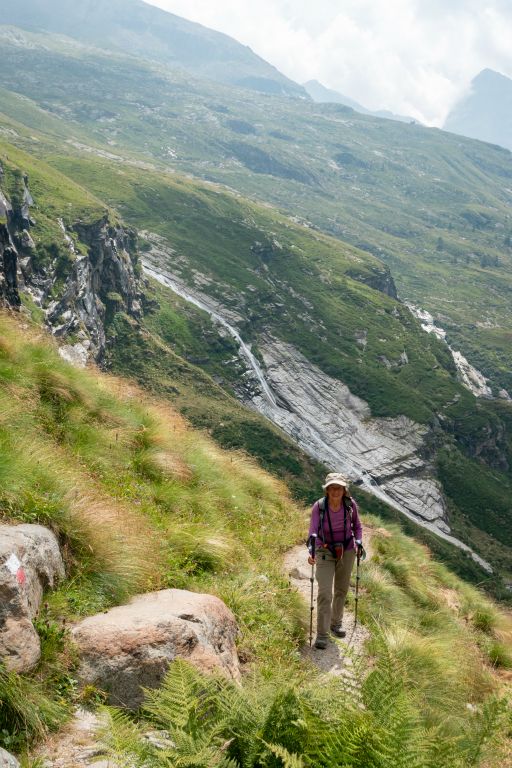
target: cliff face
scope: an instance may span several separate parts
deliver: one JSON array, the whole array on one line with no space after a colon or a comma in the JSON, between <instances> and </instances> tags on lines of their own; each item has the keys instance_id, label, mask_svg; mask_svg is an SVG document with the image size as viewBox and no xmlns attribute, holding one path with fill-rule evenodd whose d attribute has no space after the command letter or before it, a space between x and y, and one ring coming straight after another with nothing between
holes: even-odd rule
<instances>
[{"instance_id":1,"label":"cliff face","mask_svg":"<svg viewBox=\"0 0 512 768\"><path fill-rule=\"evenodd\" d=\"M27 292L44 314L46 324L54 335L63 341L60 354L76 363L85 364L89 358L101 363L108 340L108 324L115 312L122 311L136 318L141 318L143 302L143 284L138 275L136 234L115 222L105 213L95 221L74 221L67 228L61 219L56 219L54 241L39 244L35 228L36 222L30 213L35 204L30 192L28 178L23 175L21 191L16 200L11 200L1 188L3 174L0 170L0 303L18 309L21 303L19 290Z\"/></svg>"},{"instance_id":2,"label":"cliff face","mask_svg":"<svg viewBox=\"0 0 512 768\"><path fill-rule=\"evenodd\" d=\"M2 191L1 184L3 177L3 170L0 164L0 303L2 306L9 305L15 307L20 306L20 299L18 291L17 270L17 253L13 243L9 229L9 222L14 222L14 211L9 199Z\"/></svg>"}]
</instances>

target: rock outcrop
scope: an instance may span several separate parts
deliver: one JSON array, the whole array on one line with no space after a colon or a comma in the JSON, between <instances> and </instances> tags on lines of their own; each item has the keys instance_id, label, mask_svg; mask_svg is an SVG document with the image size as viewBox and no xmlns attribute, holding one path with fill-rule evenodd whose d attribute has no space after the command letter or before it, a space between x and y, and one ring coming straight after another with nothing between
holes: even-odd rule
<instances>
[{"instance_id":1,"label":"rock outcrop","mask_svg":"<svg viewBox=\"0 0 512 768\"><path fill-rule=\"evenodd\" d=\"M143 699L142 687L154 688L159 686L171 662L178 657L185 659L203 671L219 670L237 680L240 674L235 644L237 626L233 615L223 602L214 596L172 589L136 596L127 605L116 607L105 613L87 618L75 627L72 633L79 650L81 661L79 675L84 683L94 685L106 691L112 704L133 709L139 706Z\"/></svg>"},{"instance_id":2,"label":"rock outcrop","mask_svg":"<svg viewBox=\"0 0 512 768\"><path fill-rule=\"evenodd\" d=\"M27 671L36 665L40 657L40 641L31 621L39 611L44 590L55 586L64 576L64 567L57 540L52 532L40 525L24 524L15 526L0 525L0 658L8 669L20 672Z\"/></svg>"},{"instance_id":3,"label":"rock outcrop","mask_svg":"<svg viewBox=\"0 0 512 768\"><path fill-rule=\"evenodd\" d=\"M75 363L86 356L101 362L107 343L106 325L114 313L121 310L137 318L141 317L143 300L142 286L135 274L135 233L111 224L106 216L91 225L76 224L71 231L79 241L87 246L87 255L82 255L75 251L73 238L60 223L70 252L74 256L63 288L58 299L51 301L46 307L46 319L55 336L62 339L76 334L80 340L71 349L68 355L63 355Z\"/></svg>"},{"instance_id":4,"label":"rock outcrop","mask_svg":"<svg viewBox=\"0 0 512 768\"><path fill-rule=\"evenodd\" d=\"M374 267L370 273L359 273L357 269L347 270L347 275L358 281L395 299L398 299L397 289L390 271L388 267L384 265L381 267Z\"/></svg>"},{"instance_id":5,"label":"rock outcrop","mask_svg":"<svg viewBox=\"0 0 512 768\"><path fill-rule=\"evenodd\" d=\"M17 254L11 236L9 229L9 223L13 218L13 209L9 199L5 196L0 187L0 306L7 305L17 307L21 304L18 290L17 267ZM3 177L3 170L0 164L0 185Z\"/></svg>"},{"instance_id":6,"label":"rock outcrop","mask_svg":"<svg viewBox=\"0 0 512 768\"><path fill-rule=\"evenodd\" d=\"M144 302L143 285L137 273L136 234L110 219L107 213L90 223L72 222L67 230L63 220L55 220L55 241L40 248L30 230L35 224L29 209L35 204L29 190L29 178L25 174L19 178L19 192L17 202L12 202L0 188L0 304L15 307L21 306L19 290L29 293L36 305L44 311L47 325L55 336L63 341L73 336L73 344L63 345L63 357L78 365L84 365L90 358L101 363L108 341L106 327L116 311L123 311L136 318L141 316ZM0 165L0 187L4 173Z\"/></svg>"},{"instance_id":7,"label":"rock outcrop","mask_svg":"<svg viewBox=\"0 0 512 768\"><path fill-rule=\"evenodd\" d=\"M446 531L445 508L441 491L428 464L423 457L424 440L428 429L403 416L395 418L372 418L368 404L351 393L345 384L328 376L313 365L289 344L267 337L261 347L266 369L267 381L280 402L289 407L274 409L262 397L258 407L297 441L305 451L320 459L328 466L336 466L354 481L364 486L371 492L379 491L390 502L398 503L412 514Z\"/></svg>"}]
</instances>

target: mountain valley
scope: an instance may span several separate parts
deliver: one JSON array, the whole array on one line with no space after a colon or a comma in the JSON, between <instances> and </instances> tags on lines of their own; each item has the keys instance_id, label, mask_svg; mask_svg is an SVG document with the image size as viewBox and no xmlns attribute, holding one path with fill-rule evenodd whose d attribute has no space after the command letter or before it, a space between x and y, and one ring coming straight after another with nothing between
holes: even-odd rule
<instances>
[{"instance_id":1,"label":"mountain valley","mask_svg":"<svg viewBox=\"0 0 512 768\"><path fill-rule=\"evenodd\" d=\"M478 765L498 741L482 733L504 734L492 768L510 756L508 711L502 695L512 663L509 607L512 601L512 154L499 147L418 125L358 113L342 104L314 103L294 84L237 42L138 2L94 3L71 9L65 3L26 1L11 9L0 29L0 417L0 521L6 525L47 525L62 550L67 579L49 595L33 625L41 639L41 665L24 677L0 672L0 746L19 751L65 721L72 707L104 702L101 686L78 684L79 671L66 626L157 590L179 589L209 593L224 601L238 624L237 652L251 705L222 688L222 705L275 721L265 701L287 722L316 717L317 695L303 685L312 668L298 650L304 637L304 610L279 564L284 553L304 536L305 510L317 496L326 470L346 473L373 535L362 593L362 621L369 630L367 654L376 675L363 673L347 708L382 745L360 750L353 768L392 766L400 728L408 764L447 766ZM145 738L180 716L155 714L171 702L164 687L131 723L112 714L110 754L138 766L164 758ZM265 741L259 765L337 765L322 747L295 734L291 741ZM238 736L208 734L211 766L239 765ZM192 720L176 727L176 750L204 749ZM186 712L205 684L176 666ZM149 35L132 47L143 14ZM469 673L453 662L454 647L467 660ZM439 755L431 727L452 758ZM297 743L310 762L294 762ZM42 720L30 718L40 695ZM289 674L291 690L278 687Z\"/></svg>"}]
</instances>

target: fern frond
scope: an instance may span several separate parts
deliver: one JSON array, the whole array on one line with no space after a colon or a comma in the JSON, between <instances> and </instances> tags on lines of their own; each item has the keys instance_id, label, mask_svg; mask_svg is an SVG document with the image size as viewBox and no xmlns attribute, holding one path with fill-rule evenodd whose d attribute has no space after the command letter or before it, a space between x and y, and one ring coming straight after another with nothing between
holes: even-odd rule
<instances>
[{"instance_id":1,"label":"fern frond","mask_svg":"<svg viewBox=\"0 0 512 768\"><path fill-rule=\"evenodd\" d=\"M460 736L449 736L439 726L424 730L419 734L419 738L422 742L424 746L425 754L424 768L438 768L441 766L448 766L451 768L462 768L464 763L460 748Z\"/></svg>"},{"instance_id":2,"label":"fern frond","mask_svg":"<svg viewBox=\"0 0 512 768\"><path fill-rule=\"evenodd\" d=\"M184 729L188 726L190 718L200 704L200 691L206 680L193 666L182 660L176 659L171 665L160 689L156 690L145 690L144 712L149 715L154 722L167 730L171 725L178 729Z\"/></svg>"},{"instance_id":3,"label":"fern frond","mask_svg":"<svg viewBox=\"0 0 512 768\"><path fill-rule=\"evenodd\" d=\"M507 721L509 729L512 724L512 715L506 700L495 696L486 701L480 709L476 711L466 729L463 740L463 749L465 761L464 766L478 766L486 750L491 748L494 744L498 742L501 734L505 730L504 726Z\"/></svg>"},{"instance_id":4,"label":"fern frond","mask_svg":"<svg viewBox=\"0 0 512 768\"><path fill-rule=\"evenodd\" d=\"M240 764L235 760L229 757L224 757L218 764L216 768L240 768Z\"/></svg>"},{"instance_id":5,"label":"fern frond","mask_svg":"<svg viewBox=\"0 0 512 768\"><path fill-rule=\"evenodd\" d=\"M120 768L131 768L135 765L142 765L153 751L152 747L144 741L140 730L127 713L117 709L104 707L100 710L103 715L104 724L98 734L99 738L106 743L109 755Z\"/></svg>"},{"instance_id":6,"label":"fern frond","mask_svg":"<svg viewBox=\"0 0 512 768\"><path fill-rule=\"evenodd\" d=\"M227 759L226 750L229 743L219 733L206 730L201 734L192 735L180 729L174 729L170 732L173 747L154 754L154 764L158 766L173 766L173 768L217 768L217 766L225 764Z\"/></svg>"},{"instance_id":7,"label":"fern frond","mask_svg":"<svg viewBox=\"0 0 512 768\"><path fill-rule=\"evenodd\" d=\"M305 768L305 764L303 761L302 757L294 753L290 753L287 749L279 745L264 742L266 747L276 756L280 758L282 762L283 768Z\"/></svg>"}]
</instances>

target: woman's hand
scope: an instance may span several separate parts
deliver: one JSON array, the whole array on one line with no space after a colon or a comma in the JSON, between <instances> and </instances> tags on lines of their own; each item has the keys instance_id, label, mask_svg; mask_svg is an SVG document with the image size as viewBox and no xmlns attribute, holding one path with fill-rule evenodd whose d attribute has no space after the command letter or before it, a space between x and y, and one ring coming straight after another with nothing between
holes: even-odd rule
<instances>
[{"instance_id":1,"label":"woman's hand","mask_svg":"<svg viewBox=\"0 0 512 768\"><path fill-rule=\"evenodd\" d=\"M308 558L308 563L311 565L315 565L316 563L316 558L314 558L310 555Z\"/></svg>"}]
</instances>

